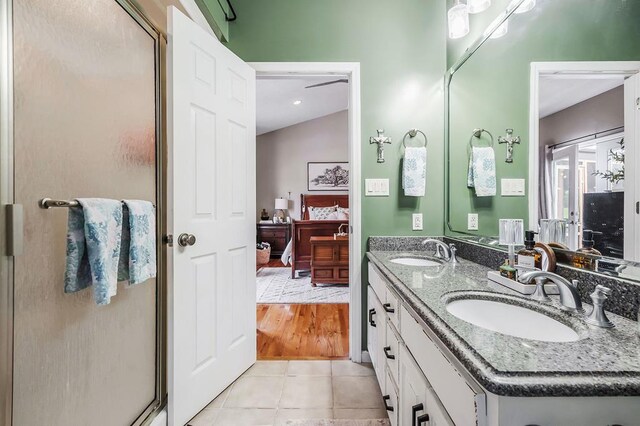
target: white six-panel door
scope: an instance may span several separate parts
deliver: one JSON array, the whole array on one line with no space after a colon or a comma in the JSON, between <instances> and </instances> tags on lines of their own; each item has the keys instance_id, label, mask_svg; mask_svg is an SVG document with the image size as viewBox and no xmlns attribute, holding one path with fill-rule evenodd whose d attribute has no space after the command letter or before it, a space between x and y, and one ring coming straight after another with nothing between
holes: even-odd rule
<instances>
[{"instance_id":1,"label":"white six-panel door","mask_svg":"<svg viewBox=\"0 0 640 426\"><path fill-rule=\"evenodd\" d=\"M169 222L173 235L173 246L169 253L168 330L168 365L169 425L183 425L256 361L255 261L255 71L177 9L169 7L168 76L169 206Z\"/></svg>"}]
</instances>

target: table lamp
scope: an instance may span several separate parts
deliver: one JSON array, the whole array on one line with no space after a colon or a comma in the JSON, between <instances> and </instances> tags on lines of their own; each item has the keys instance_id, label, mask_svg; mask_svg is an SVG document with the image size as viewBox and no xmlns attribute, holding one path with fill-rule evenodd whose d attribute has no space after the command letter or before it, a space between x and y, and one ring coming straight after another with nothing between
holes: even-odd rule
<instances>
[{"instance_id":1,"label":"table lamp","mask_svg":"<svg viewBox=\"0 0 640 426\"><path fill-rule=\"evenodd\" d=\"M277 198L276 200L275 198L275 203L276 215L280 223L284 223L286 215L285 211L288 211L288 199L281 198Z\"/></svg>"}]
</instances>

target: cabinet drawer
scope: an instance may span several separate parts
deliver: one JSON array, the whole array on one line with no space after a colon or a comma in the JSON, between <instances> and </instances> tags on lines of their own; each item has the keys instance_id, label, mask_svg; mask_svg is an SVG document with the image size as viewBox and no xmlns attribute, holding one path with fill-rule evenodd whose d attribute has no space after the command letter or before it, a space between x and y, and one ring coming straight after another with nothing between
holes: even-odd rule
<instances>
[{"instance_id":1,"label":"cabinet drawer","mask_svg":"<svg viewBox=\"0 0 640 426\"><path fill-rule=\"evenodd\" d=\"M286 236L286 231L284 230L260 230L259 235L263 238L285 238Z\"/></svg>"},{"instance_id":2,"label":"cabinet drawer","mask_svg":"<svg viewBox=\"0 0 640 426\"><path fill-rule=\"evenodd\" d=\"M385 374L384 392L385 404L391 425L394 426L398 425L398 393L396 389L396 386L388 371Z\"/></svg>"},{"instance_id":3,"label":"cabinet drawer","mask_svg":"<svg viewBox=\"0 0 640 426\"><path fill-rule=\"evenodd\" d=\"M386 284L384 280L381 275L375 267L370 261L368 264L368 275L369 283L378 297L382 303L385 303L386 293Z\"/></svg>"},{"instance_id":4,"label":"cabinet drawer","mask_svg":"<svg viewBox=\"0 0 640 426\"><path fill-rule=\"evenodd\" d=\"M402 315L401 333L408 348L439 399L455 424L462 425L469 425L484 424L486 414L485 395L480 391L476 391L466 381L454 366L450 363L437 346L426 333L422 326L411 316L404 306L401 306Z\"/></svg>"},{"instance_id":5,"label":"cabinet drawer","mask_svg":"<svg viewBox=\"0 0 640 426\"><path fill-rule=\"evenodd\" d=\"M399 347L400 347L399 343L400 339L397 335L393 325L390 320L386 320L386 343L383 349L388 369L395 383L399 384L399 366L398 368L400 354Z\"/></svg>"},{"instance_id":6,"label":"cabinet drawer","mask_svg":"<svg viewBox=\"0 0 640 426\"><path fill-rule=\"evenodd\" d=\"M384 305L385 311L393 324L399 331L400 328L399 324L400 306L399 299L395 292L390 289L386 286L385 291L386 295Z\"/></svg>"},{"instance_id":7,"label":"cabinet drawer","mask_svg":"<svg viewBox=\"0 0 640 426\"><path fill-rule=\"evenodd\" d=\"M338 268L337 277L341 279L348 279L349 277L349 268L347 267L343 268Z\"/></svg>"},{"instance_id":8,"label":"cabinet drawer","mask_svg":"<svg viewBox=\"0 0 640 426\"><path fill-rule=\"evenodd\" d=\"M319 268L317 267L312 269L313 275L313 279L317 278L320 279L334 279L334 268Z\"/></svg>"}]
</instances>

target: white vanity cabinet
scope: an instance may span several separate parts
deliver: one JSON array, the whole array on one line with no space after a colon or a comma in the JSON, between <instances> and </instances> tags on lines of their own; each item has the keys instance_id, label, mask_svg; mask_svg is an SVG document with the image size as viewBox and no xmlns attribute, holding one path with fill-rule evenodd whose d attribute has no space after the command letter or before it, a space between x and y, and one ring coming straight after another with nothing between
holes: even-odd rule
<instances>
[{"instance_id":1,"label":"white vanity cabinet","mask_svg":"<svg viewBox=\"0 0 640 426\"><path fill-rule=\"evenodd\" d=\"M485 425L485 410L484 395L478 386L469 386L459 373L441 354L393 289L386 282L378 270L370 262L369 267L368 306L368 349L385 402L392 425L409 426ZM437 383L435 388L431 380Z\"/></svg>"}]
</instances>

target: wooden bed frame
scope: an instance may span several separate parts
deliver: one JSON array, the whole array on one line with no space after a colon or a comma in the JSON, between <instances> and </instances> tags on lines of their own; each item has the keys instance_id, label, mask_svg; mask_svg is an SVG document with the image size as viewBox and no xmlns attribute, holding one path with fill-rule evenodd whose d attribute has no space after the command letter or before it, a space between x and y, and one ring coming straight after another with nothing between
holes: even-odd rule
<instances>
[{"instance_id":1,"label":"wooden bed frame","mask_svg":"<svg viewBox=\"0 0 640 426\"><path fill-rule=\"evenodd\" d=\"M309 215L308 206L319 207L328 207L337 205L344 208L349 208L348 195L305 194L301 194L301 216L302 220L293 220L292 225L291 277L295 278L296 271L305 270L310 270L311 250L310 237L315 236L333 236L333 234L338 232L338 228L343 224L348 224L349 220L309 220Z\"/></svg>"}]
</instances>

